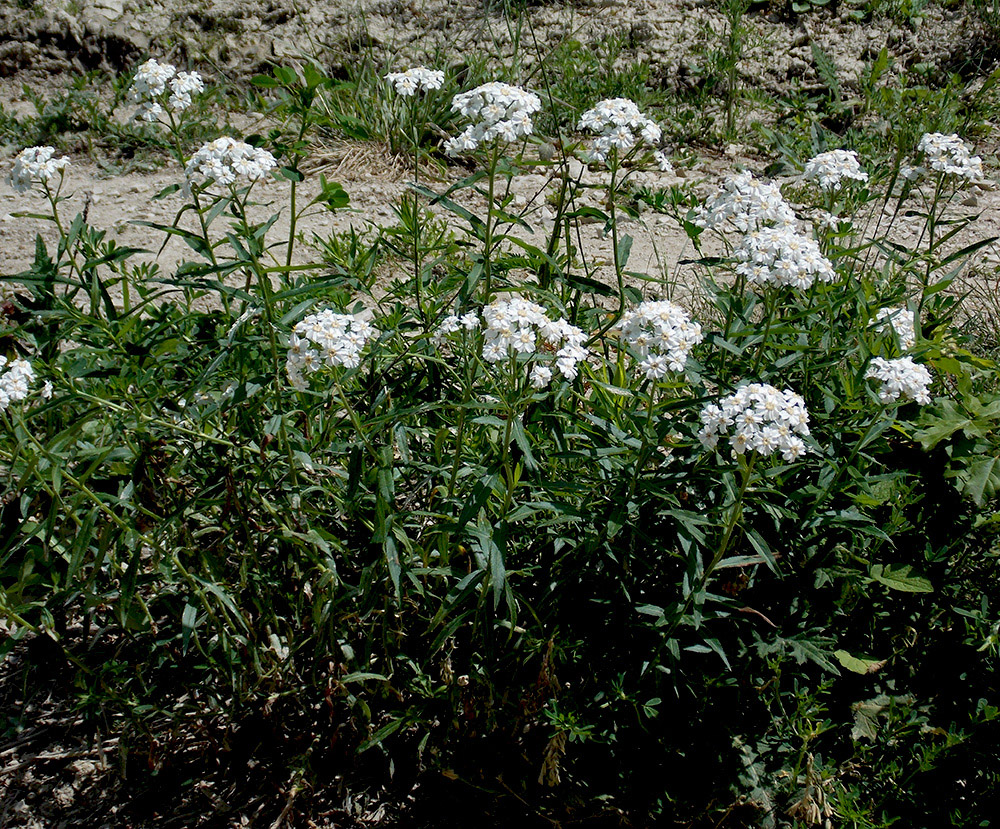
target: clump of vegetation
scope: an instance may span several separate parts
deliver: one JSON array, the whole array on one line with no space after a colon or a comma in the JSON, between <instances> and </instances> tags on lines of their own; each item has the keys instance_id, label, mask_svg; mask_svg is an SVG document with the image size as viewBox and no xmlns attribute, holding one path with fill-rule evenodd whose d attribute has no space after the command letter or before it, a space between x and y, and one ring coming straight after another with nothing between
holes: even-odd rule
<instances>
[{"instance_id":1,"label":"clump of vegetation","mask_svg":"<svg viewBox=\"0 0 1000 829\"><path fill-rule=\"evenodd\" d=\"M352 792L385 785L400 804L414 785L440 786L441 775L551 821L681 821L696 826L987 825L998 783L998 521L1000 393L996 367L960 329L962 303L947 290L968 260L992 240L957 242L975 219L957 209L966 189L984 175L982 161L962 138L934 131L900 142L891 162L830 147L797 164L802 176L784 188L743 171L726 177L706 201L682 187L633 190L634 172L668 166L659 125L617 87L588 102L568 72L547 96L503 81L462 85L448 73L412 88L366 64L348 84L378 88L379 109L347 111L344 90L311 63L255 78L276 124L266 135L191 141L198 84L162 64L144 64L128 92L185 171L173 188L188 195L176 222L149 230L183 239L192 254L169 274L62 208L74 168L48 150L25 150L15 162L15 184L44 194L59 243L38 242L33 266L4 278L18 293L2 315L0 380L0 616L8 629L3 654L30 640L71 676L80 714L96 731L120 733L123 762L177 778L166 801L191 783L183 757L225 755L231 779L287 782L279 823L339 780ZM386 141L412 162L413 180L391 229L313 239L304 254L295 221L306 210L343 210L350 194L324 177L303 205L311 142L334 127ZM632 241L622 222L639 200L679 222L696 248L697 303L673 302L674 284L628 270ZM446 153L462 158L470 173L446 189L420 176L422 160L447 126ZM513 197L514 180L545 163L553 218ZM612 243L609 263L592 262L577 243L580 224L597 220ZM257 184L267 176L287 182L287 199L266 211ZM900 245L893 230L904 212L922 221L916 243ZM545 127L565 135L556 155L537 161ZM602 176L597 207L578 170L585 163ZM405 264L389 285L375 277L388 259ZM275 209L291 215L288 236L274 239ZM545 243L533 244L522 230L544 225Z\"/></svg>"}]
</instances>

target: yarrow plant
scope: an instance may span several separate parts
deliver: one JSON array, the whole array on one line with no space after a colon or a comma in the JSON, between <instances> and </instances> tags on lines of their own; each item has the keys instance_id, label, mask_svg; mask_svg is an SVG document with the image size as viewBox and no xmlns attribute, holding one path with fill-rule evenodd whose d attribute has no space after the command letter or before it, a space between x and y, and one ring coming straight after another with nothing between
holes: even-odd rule
<instances>
[{"instance_id":1,"label":"yarrow plant","mask_svg":"<svg viewBox=\"0 0 1000 829\"><path fill-rule=\"evenodd\" d=\"M432 334L431 339L434 345L439 346L443 343L448 335L464 330L469 331L475 330L479 327L480 321L478 315L474 312L470 312L460 316L458 315L449 315L444 318Z\"/></svg>"},{"instance_id":2,"label":"yarrow plant","mask_svg":"<svg viewBox=\"0 0 1000 829\"><path fill-rule=\"evenodd\" d=\"M625 312L616 327L621 340L641 358L640 369L649 380L664 378L668 371L683 372L692 348L703 340L701 325L692 321L685 309L667 300L659 301L647 301Z\"/></svg>"},{"instance_id":3,"label":"yarrow plant","mask_svg":"<svg viewBox=\"0 0 1000 829\"><path fill-rule=\"evenodd\" d=\"M970 147L956 134L927 133L923 135L918 145L918 150L924 154L924 160L931 170L971 181L981 180L984 176L981 156L973 155Z\"/></svg>"},{"instance_id":4,"label":"yarrow plant","mask_svg":"<svg viewBox=\"0 0 1000 829\"><path fill-rule=\"evenodd\" d=\"M910 357L891 359L875 357L866 372L866 378L880 380L879 398L884 404L913 401L925 406L931 402L929 387L932 381L930 371L924 366L917 363Z\"/></svg>"},{"instance_id":5,"label":"yarrow plant","mask_svg":"<svg viewBox=\"0 0 1000 829\"><path fill-rule=\"evenodd\" d=\"M7 410L10 404L22 401L27 398L30 388L30 384L35 377L35 372L29 361L22 358L17 358L9 362L6 357L0 355L0 412Z\"/></svg>"},{"instance_id":6,"label":"yarrow plant","mask_svg":"<svg viewBox=\"0 0 1000 829\"><path fill-rule=\"evenodd\" d=\"M56 159L54 147L46 146L40 146L25 149L20 152L15 159L10 176L10 182L13 189L19 193L24 193L29 191L35 182L45 184L53 178L57 173L61 175L63 170L69 165L69 158L65 156Z\"/></svg>"},{"instance_id":7,"label":"yarrow plant","mask_svg":"<svg viewBox=\"0 0 1000 829\"><path fill-rule=\"evenodd\" d=\"M445 142L445 151L450 156L473 151L482 145L498 140L512 142L529 135L534 131L531 115L540 110L541 102L538 96L519 87L499 82L491 82L457 95L452 100L452 109L474 121L463 132Z\"/></svg>"},{"instance_id":8,"label":"yarrow plant","mask_svg":"<svg viewBox=\"0 0 1000 829\"><path fill-rule=\"evenodd\" d=\"M642 114L634 102L625 98L616 98L601 101L582 115L578 125L578 129L599 133L590 143L588 151L589 160L604 164L613 151L620 157L624 156L636 146L643 143L654 148L658 145L661 137L661 129L655 122ZM668 162L661 152L657 159L658 163Z\"/></svg>"},{"instance_id":9,"label":"yarrow plant","mask_svg":"<svg viewBox=\"0 0 1000 829\"><path fill-rule=\"evenodd\" d=\"M748 171L727 177L716 193L706 200L705 204L696 210L694 221L696 225L708 229L719 230L728 224L744 233L768 225L783 227L795 227L795 214L783 197L778 187L772 183L759 181Z\"/></svg>"},{"instance_id":10,"label":"yarrow plant","mask_svg":"<svg viewBox=\"0 0 1000 829\"><path fill-rule=\"evenodd\" d=\"M897 338L902 349L906 350L913 347L916 341L915 324L915 316L912 310L900 307L881 308L876 316L879 331L884 332L891 330Z\"/></svg>"},{"instance_id":11,"label":"yarrow plant","mask_svg":"<svg viewBox=\"0 0 1000 829\"><path fill-rule=\"evenodd\" d=\"M153 122L164 112L163 104L169 88L169 96L165 102L172 112L180 112L188 108L192 102L192 94L204 91L204 81L198 72L178 72L175 66L168 63L161 63L151 58L138 67L128 93L128 100L139 105L134 116L135 119Z\"/></svg>"},{"instance_id":12,"label":"yarrow plant","mask_svg":"<svg viewBox=\"0 0 1000 829\"><path fill-rule=\"evenodd\" d=\"M578 374L578 362L588 356L584 344L587 338L583 331L562 318L551 320L542 306L520 297L509 299L497 299L482 310L485 326L482 358L489 363L499 363L514 355L531 355L537 352L541 344L554 351L555 367L565 379L572 381ZM537 388L545 387L553 375L549 370L533 372L530 382Z\"/></svg>"},{"instance_id":13,"label":"yarrow plant","mask_svg":"<svg viewBox=\"0 0 1000 829\"><path fill-rule=\"evenodd\" d=\"M839 190L847 179L864 183L868 181L868 175L860 166L856 152L837 149L818 154L806 163L803 175L803 180L816 182L820 189L827 191Z\"/></svg>"},{"instance_id":14,"label":"yarrow plant","mask_svg":"<svg viewBox=\"0 0 1000 829\"><path fill-rule=\"evenodd\" d=\"M226 186L234 184L241 178L251 182L260 179L276 166L277 162L272 154L266 150L229 137L222 137L202 146L187 163L185 170L186 179L190 183L196 183L199 179L206 183L214 183Z\"/></svg>"},{"instance_id":15,"label":"yarrow plant","mask_svg":"<svg viewBox=\"0 0 1000 829\"><path fill-rule=\"evenodd\" d=\"M386 74L385 78L394 86L397 93L404 97L414 97L417 91L430 91L440 89L444 81L444 72L439 70L432 70L418 65L403 72L391 72Z\"/></svg>"},{"instance_id":16,"label":"yarrow plant","mask_svg":"<svg viewBox=\"0 0 1000 829\"><path fill-rule=\"evenodd\" d=\"M286 372L293 387L301 390L306 388L305 375L315 372L325 367L338 367L355 368L360 364L362 351L376 331L368 322L354 315L336 313L329 308L309 315L296 324L290 337L286 361Z\"/></svg>"},{"instance_id":17,"label":"yarrow plant","mask_svg":"<svg viewBox=\"0 0 1000 829\"><path fill-rule=\"evenodd\" d=\"M798 233L791 227L766 227L745 235L735 253L736 258L740 261L735 270L753 284L795 288L802 291L810 288L816 280L827 283L834 281L837 275L832 265L822 254L816 241Z\"/></svg>"},{"instance_id":18,"label":"yarrow plant","mask_svg":"<svg viewBox=\"0 0 1000 829\"><path fill-rule=\"evenodd\" d=\"M742 387L716 404L706 405L700 415L702 426L697 436L706 448L715 449L721 437L726 437L734 454L741 455L751 451L765 457L780 452L783 459L790 462L797 460L808 451L802 437L809 435L809 417L803 398L790 390L782 391L768 384L752 383Z\"/></svg>"}]
</instances>

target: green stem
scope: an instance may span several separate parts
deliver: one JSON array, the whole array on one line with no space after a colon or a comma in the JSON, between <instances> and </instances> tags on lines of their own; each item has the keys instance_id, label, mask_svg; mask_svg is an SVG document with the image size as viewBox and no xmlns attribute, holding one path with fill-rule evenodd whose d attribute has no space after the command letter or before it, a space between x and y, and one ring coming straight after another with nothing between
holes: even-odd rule
<instances>
[{"instance_id":1,"label":"green stem","mask_svg":"<svg viewBox=\"0 0 1000 829\"><path fill-rule=\"evenodd\" d=\"M730 514L719 546L698 582L697 587L693 587L677 615L666 632L665 638L669 638L680 623L689 610L695 599L706 587L714 571L723 558L728 550L737 527L742 516L742 509L745 495L752 477L752 473L757 459L756 453L752 453L749 462L745 461L745 456L740 457L740 465L742 476L741 484L736 497L730 509Z\"/></svg>"},{"instance_id":2,"label":"green stem","mask_svg":"<svg viewBox=\"0 0 1000 829\"><path fill-rule=\"evenodd\" d=\"M773 323L774 315L777 303L777 290L773 290L768 299L768 304L766 316L766 323L764 333L759 347L757 352L751 373L756 378L761 364L771 328Z\"/></svg>"},{"instance_id":3,"label":"green stem","mask_svg":"<svg viewBox=\"0 0 1000 829\"><path fill-rule=\"evenodd\" d=\"M490 160L488 180L487 212L484 231L484 259L483 263L485 292L484 305L489 305L492 294L492 269L491 265L494 227L494 219L495 177L500 151L499 142L494 146Z\"/></svg>"}]
</instances>

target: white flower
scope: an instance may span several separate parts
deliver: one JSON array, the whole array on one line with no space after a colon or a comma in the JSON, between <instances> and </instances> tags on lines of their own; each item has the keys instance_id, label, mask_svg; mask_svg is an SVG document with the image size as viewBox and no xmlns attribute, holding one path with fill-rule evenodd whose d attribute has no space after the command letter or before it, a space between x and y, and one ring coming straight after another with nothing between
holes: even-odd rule
<instances>
[{"instance_id":1,"label":"white flower","mask_svg":"<svg viewBox=\"0 0 1000 829\"><path fill-rule=\"evenodd\" d=\"M701 412L702 427L698 437L706 448L715 449L721 437L728 437L731 450L738 455L752 450L765 457L779 452L786 461L796 460L808 450L801 437L809 435L808 422L809 418L803 398L790 390L783 391L766 384L753 383L741 387L733 394L722 399L719 404L707 404Z\"/></svg>"},{"instance_id":2,"label":"white flower","mask_svg":"<svg viewBox=\"0 0 1000 829\"><path fill-rule=\"evenodd\" d=\"M925 366L916 363L909 357L890 359L875 357L865 374L866 378L880 380L879 398L884 403L890 403L914 401L922 405L930 404L931 400L928 388L932 381L931 374Z\"/></svg>"},{"instance_id":3,"label":"white flower","mask_svg":"<svg viewBox=\"0 0 1000 829\"><path fill-rule=\"evenodd\" d=\"M588 160L604 164L613 149L620 157L640 143L654 147L659 143L661 136L661 129L656 123L642 114L634 102L625 98L616 98L601 101L582 115L578 125L578 129L599 133L598 137L589 144ZM665 160L661 152L657 160L663 170L661 158Z\"/></svg>"},{"instance_id":4,"label":"white flower","mask_svg":"<svg viewBox=\"0 0 1000 829\"><path fill-rule=\"evenodd\" d=\"M551 320L542 306L520 296L509 299L498 299L483 309L482 314L486 324L482 357L487 362L498 363L511 357L511 349L518 354L532 357L535 362L542 358L539 348L546 354L554 351L554 366L565 379L572 380L578 375L577 363L588 356L584 345L587 338L582 330L563 319ZM531 380L534 385L536 374Z\"/></svg>"},{"instance_id":5,"label":"white flower","mask_svg":"<svg viewBox=\"0 0 1000 829\"><path fill-rule=\"evenodd\" d=\"M30 383L35 377L35 373L30 363L22 358L17 358L10 362L4 357L0 355L0 412L5 411L10 404L24 400L28 396Z\"/></svg>"},{"instance_id":6,"label":"white flower","mask_svg":"<svg viewBox=\"0 0 1000 829\"><path fill-rule=\"evenodd\" d=\"M355 368L360 364L361 354L367 342L376 331L369 323L352 315L336 313L329 308L307 316L296 324L289 339L289 346L286 358L286 371L293 386L299 389L305 389L304 375L320 370L323 366Z\"/></svg>"},{"instance_id":7,"label":"white flower","mask_svg":"<svg viewBox=\"0 0 1000 829\"><path fill-rule=\"evenodd\" d=\"M448 140L445 144L445 150L448 155L453 156L472 151L480 146L498 139L509 142L525 137L533 132L533 124L530 116L541 108L541 102L537 95L515 86L499 82L491 82L457 95L452 100L452 109L474 121L461 134Z\"/></svg>"},{"instance_id":8,"label":"white flower","mask_svg":"<svg viewBox=\"0 0 1000 829\"><path fill-rule=\"evenodd\" d=\"M171 93L168 103L173 111L182 111L191 105L192 101L191 94L204 92L204 82L198 72L181 72L169 82Z\"/></svg>"},{"instance_id":9,"label":"white flower","mask_svg":"<svg viewBox=\"0 0 1000 829\"><path fill-rule=\"evenodd\" d=\"M856 152L837 149L819 154L806 163L802 178L807 181L815 181L822 190L838 190L846 179L862 182L868 182L868 174L861 169Z\"/></svg>"},{"instance_id":10,"label":"white flower","mask_svg":"<svg viewBox=\"0 0 1000 829\"><path fill-rule=\"evenodd\" d=\"M782 196L778 187L771 183L757 181L748 171L728 177L716 193L707 200L704 206L697 210L694 223L706 229L718 229L729 223L737 230L746 233L768 225L795 227L795 215Z\"/></svg>"},{"instance_id":11,"label":"white flower","mask_svg":"<svg viewBox=\"0 0 1000 829\"><path fill-rule=\"evenodd\" d=\"M535 365L532 369L529 376L529 381L533 388L540 389L546 388L550 383L552 376L552 371L549 367L542 365Z\"/></svg>"},{"instance_id":12,"label":"white flower","mask_svg":"<svg viewBox=\"0 0 1000 829\"><path fill-rule=\"evenodd\" d=\"M836 280L836 274L831 263L823 256L815 240L797 233L794 227L764 227L745 235L733 255L739 263L735 272L744 276L752 284L792 287L801 290L809 289L815 280L828 283Z\"/></svg>"},{"instance_id":13,"label":"white flower","mask_svg":"<svg viewBox=\"0 0 1000 829\"><path fill-rule=\"evenodd\" d=\"M384 77L393 84L398 94L405 97L413 97L418 90L428 91L440 89L444 81L444 72L439 70L432 70L418 65L403 72L389 73Z\"/></svg>"},{"instance_id":14,"label":"white flower","mask_svg":"<svg viewBox=\"0 0 1000 829\"><path fill-rule=\"evenodd\" d=\"M22 150L15 159L10 178L11 187L20 193L28 192L35 181L45 183L55 176L56 172L61 172L69 163L68 157L54 158L55 149L48 146L39 146Z\"/></svg>"},{"instance_id":15,"label":"white flower","mask_svg":"<svg viewBox=\"0 0 1000 829\"><path fill-rule=\"evenodd\" d=\"M656 150L654 153L654 158L660 171L661 172L673 175L675 171L669 158L661 150Z\"/></svg>"},{"instance_id":16,"label":"white flower","mask_svg":"<svg viewBox=\"0 0 1000 829\"><path fill-rule=\"evenodd\" d=\"M156 121L163 111L164 102L175 112L183 111L192 104L192 94L203 92L205 88L201 75L197 72L178 72L173 65L149 59L137 69L127 95L128 100L138 105L134 118L150 122Z\"/></svg>"},{"instance_id":17,"label":"white flower","mask_svg":"<svg viewBox=\"0 0 1000 829\"><path fill-rule=\"evenodd\" d=\"M199 178L225 186L236 182L239 177L254 181L265 175L278 164L272 154L266 150L254 147L244 142L228 137L223 137L203 145L186 164L185 175L189 183Z\"/></svg>"},{"instance_id":18,"label":"white flower","mask_svg":"<svg viewBox=\"0 0 1000 829\"><path fill-rule=\"evenodd\" d=\"M881 323L878 327L878 331L885 332L891 329L898 339L901 349L906 350L912 348L916 342L915 323L914 313L908 309L899 307L900 308L882 308L878 312L875 320Z\"/></svg>"},{"instance_id":19,"label":"white flower","mask_svg":"<svg viewBox=\"0 0 1000 829\"><path fill-rule=\"evenodd\" d=\"M702 329L698 323L692 322L686 310L670 301L645 301L635 308L625 312L615 328L621 340L641 358L640 368L648 379L661 379L668 371L682 372L692 348L703 340Z\"/></svg>"},{"instance_id":20,"label":"white flower","mask_svg":"<svg viewBox=\"0 0 1000 829\"><path fill-rule=\"evenodd\" d=\"M918 151L923 152L928 166L933 170L973 181L983 179L982 157L972 155L971 150L967 144L955 134L928 133L923 135L918 145Z\"/></svg>"}]
</instances>

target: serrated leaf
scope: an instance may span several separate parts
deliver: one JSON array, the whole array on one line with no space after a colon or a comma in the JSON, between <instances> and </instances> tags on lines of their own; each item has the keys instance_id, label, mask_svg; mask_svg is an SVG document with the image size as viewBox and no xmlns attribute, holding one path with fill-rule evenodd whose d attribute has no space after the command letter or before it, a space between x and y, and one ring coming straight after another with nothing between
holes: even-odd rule
<instances>
[{"instance_id":1,"label":"serrated leaf","mask_svg":"<svg viewBox=\"0 0 1000 829\"><path fill-rule=\"evenodd\" d=\"M981 506L985 498L995 496L1000 489L1000 457L980 457L974 460L965 459L961 467L953 469L946 476L956 478L956 486L960 492L972 499L977 506Z\"/></svg>"},{"instance_id":2,"label":"serrated leaf","mask_svg":"<svg viewBox=\"0 0 1000 829\"><path fill-rule=\"evenodd\" d=\"M928 579L915 572L911 565L903 565L874 565L871 570L871 576L877 581L893 589L901 592L920 593L933 592L933 585Z\"/></svg>"},{"instance_id":3,"label":"serrated leaf","mask_svg":"<svg viewBox=\"0 0 1000 829\"><path fill-rule=\"evenodd\" d=\"M818 643L810 640L793 638L784 640L789 647L791 654L798 664L803 664L808 660L829 672L839 676L840 672L837 668L827 657L827 652L824 652Z\"/></svg>"},{"instance_id":4,"label":"serrated leaf","mask_svg":"<svg viewBox=\"0 0 1000 829\"><path fill-rule=\"evenodd\" d=\"M853 706L854 712L854 722L851 732L851 739L856 742L861 739L867 739L873 742L876 740L878 731L878 718L886 706L878 700L882 698L878 698L857 703Z\"/></svg>"},{"instance_id":5,"label":"serrated leaf","mask_svg":"<svg viewBox=\"0 0 1000 829\"><path fill-rule=\"evenodd\" d=\"M820 78L830 91L832 98L838 102L841 97L841 88L838 77L836 64L830 57L814 40L811 44L813 60Z\"/></svg>"}]
</instances>

